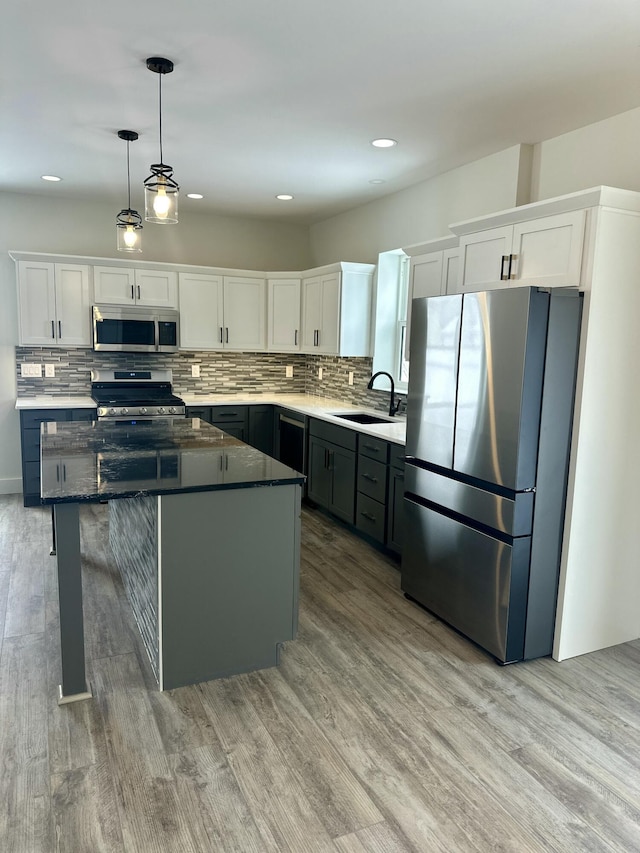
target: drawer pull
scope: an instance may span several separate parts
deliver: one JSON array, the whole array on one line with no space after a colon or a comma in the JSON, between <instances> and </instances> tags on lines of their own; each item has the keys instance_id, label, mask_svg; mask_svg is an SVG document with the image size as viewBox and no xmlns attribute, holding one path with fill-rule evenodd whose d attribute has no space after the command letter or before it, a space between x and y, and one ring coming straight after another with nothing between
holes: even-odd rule
<instances>
[{"instance_id":1,"label":"drawer pull","mask_svg":"<svg viewBox=\"0 0 640 853\"><path fill-rule=\"evenodd\" d=\"M239 413L235 412L224 412L220 413L214 413L214 417L220 418L221 417L239 417Z\"/></svg>"},{"instance_id":2,"label":"drawer pull","mask_svg":"<svg viewBox=\"0 0 640 853\"><path fill-rule=\"evenodd\" d=\"M376 518L376 517L371 514L367 512L361 511L361 516L362 516L369 521L375 523L377 519Z\"/></svg>"},{"instance_id":3,"label":"drawer pull","mask_svg":"<svg viewBox=\"0 0 640 853\"><path fill-rule=\"evenodd\" d=\"M374 476L370 475L366 473L363 473L362 476L365 479L373 483L378 483L378 479Z\"/></svg>"},{"instance_id":4,"label":"drawer pull","mask_svg":"<svg viewBox=\"0 0 640 853\"><path fill-rule=\"evenodd\" d=\"M378 453L380 452L380 448L369 444L363 444L363 448Z\"/></svg>"}]
</instances>

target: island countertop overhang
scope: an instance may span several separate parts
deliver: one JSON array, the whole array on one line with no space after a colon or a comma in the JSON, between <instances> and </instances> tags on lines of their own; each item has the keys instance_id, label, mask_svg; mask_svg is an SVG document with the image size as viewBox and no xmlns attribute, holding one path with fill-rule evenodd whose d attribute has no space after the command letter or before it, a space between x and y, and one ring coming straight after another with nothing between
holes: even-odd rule
<instances>
[{"instance_id":1,"label":"island countertop overhang","mask_svg":"<svg viewBox=\"0 0 640 853\"><path fill-rule=\"evenodd\" d=\"M41 503L45 505L93 502L144 495L159 495L297 484L303 484L305 476L198 418L181 418L170 420L141 422L133 425L104 422L79 422L43 423L41 429Z\"/></svg>"}]
</instances>

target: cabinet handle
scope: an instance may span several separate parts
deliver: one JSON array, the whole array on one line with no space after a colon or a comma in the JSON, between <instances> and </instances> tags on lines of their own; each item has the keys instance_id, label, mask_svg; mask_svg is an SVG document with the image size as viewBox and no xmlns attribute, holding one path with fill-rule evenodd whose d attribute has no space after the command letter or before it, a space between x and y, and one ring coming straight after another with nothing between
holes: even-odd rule
<instances>
[{"instance_id":1,"label":"cabinet handle","mask_svg":"<svg viewBox=\"0 0 640 853\"><path fill-rule=\"evenodd\" d=\"M396 476L397 479L400 480L404 481L405 477L404 473L397 473Z\"/></svg>"},{"instance_id":2,"label":"cabinet handle","mask_svg":"<svg viewBox=\"0 0 640 853\"><path fill-rule=\"evenodd\" d=\"M58 324L58 333L60 340L62 337L61 322L59 319Z\"/></svg>"},{"instance_id":3,"label":"cabinet handle","mask_svg":"<svg viewBox=\"0 0 640 853\"><path fill-rule=\"evenodd\" d=\"M371 514L367 512L361 511L361 516L370 521L375 523L376 521L376 517Z\"/></svg>"},{"instance_id":4,"label":"cabinet handle","mask_svg":"<svg viewBox=\"0 0 640 853\"><path fill-rule=\"evenodd\" d=\"M215 413L215 417L217 418L228 417L239 417L239 414L236 412L225 412L221 413Z\"/></svg>"},{"instance_id":5,"label":"cabinet handle","mask_svg":"<svg viewBox=\"0 0 640 853\"><path fill-rule=\"evenodd\" d=\"M59 484L60 480L60 466L58 463L56 466L56 480Z\"/></svg>"},{"instance_id":6,"label":"cabinet handle","mask_svg":"<svg viewBox=\"0 0 640 853\"><path fill-rule=\"evenodd\" d=\"M317 330L317 346L320 346L320 330Z\"/></svg>"},{"instance_id":7,"label":"cabinet handle","mask_svg":"<svg viewBox=\"0 0 640 853\"><path fill-rule=\"evenodd\" d=\"M63 464L63 482L66 482L66 464Z\"/></svg>"},{"instance_id":8,"label":"cabinet handle","mask_svg":"<svg viewBox=\"0 0 640 853\"><path fill-rule=\"evenodd\" d=\"M227 344L229 341L229 331L227 326L225 329L226 336L225 341Z\"/></svg>"},{"instance_id":9,"label":"cabinet handle","mask_svg":"<svg viewBox=\"0 0 640 853\"><path fill-rule=\"evenodd\" d=\"M131 299L133 300L135 299L134 292L134 286L132 283L131 288Z\"/></svg>"},{"instance_id":10,"label":"cabinet handle","mask_svg":"<svg viewBox=\"0 0 640 853\"><path fill-rule=\"evenodd\" d=\"M509 257L508 278L515 281L516 277L517 254L510 254Z\"/></svg>"},{"instance_id":11,"label":"cabinet handle","mask_svg":"<svg viewBox=\"0 0 640 853\"><path fill-rule=\"evenodd\" d=\"M373 483L377 483L378 479L374 476L370 475L366 473L363 473L362 476L365 479Z\"/></svg>"},{"instance_id":12,"label":"cabinet handle","mask_svg":"<svg viewBox=\"0 0 640 853\"><path fill-rule=\"evenodd\" d=\"M294 345L298 346L298 329L295 329L294 332Z\"/></svg>"},{"instance_id":13,"label":"cabinet handle","mask_svg":"<svg viewBox=\"0 0 640 853\"><path fill-rule=\"evenodd\" d=\"M508 280L508 273L509 272L505 273L505 265L511 256L503 255L501 259L500 280Z\"/></svg>"},{"instance_id":14,"label":"cabinet handle","mask_svg":"<svg viewBox=\"0 0 640 853\"><path fill-rule=\"evenodd\" d=\"M139 284L137 287L137 295L139 301L141 298L141 288Z\"/></svg>"},{"instance_id":15,"label":"cabinet handle","mask_svg":"<svg viewBox=\"0 0 640 853\"><path fill-rule=\"evenodd\" d=\"M380 452L380 448L373 446L369 444L363 444L364 448L372 451L378 453Z\"/></svg>"},{"instance_id":16,"label":"cabinet handle","mask_svg":"<svg viewBox=\"0 0 640 853\"><path fill-rule=\"evenodd\" d=\"M55 339L55 324L53 320L51 320L51 328L52 338Z\"/></svg>"},{"instance_id":17,"label":"cabinet handle","mask_svg":"<svg viewBox=\"0 0 640 853\"><path fill-rule=\"evenodd\" d=\"M223 343L223 327L220 327L220 343Z\"/></svg>"}]
</instances>

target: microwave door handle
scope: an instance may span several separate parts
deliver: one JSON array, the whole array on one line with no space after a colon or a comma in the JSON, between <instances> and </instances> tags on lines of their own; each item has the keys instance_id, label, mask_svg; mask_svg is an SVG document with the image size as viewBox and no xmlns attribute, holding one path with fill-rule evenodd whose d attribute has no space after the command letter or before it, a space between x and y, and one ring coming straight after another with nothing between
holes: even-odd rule
<instances>
[{"instance_id":1,"label":"microwave door handle","mask_svg":"<svg viewBox=\"0 0 640 853\"><path fill-rule=\"evenodd\" d=\"M160 342L159 339L159 320L155 318L154 322L155 336L155 351L159 351Z\"/></svg>"}]
</instances>

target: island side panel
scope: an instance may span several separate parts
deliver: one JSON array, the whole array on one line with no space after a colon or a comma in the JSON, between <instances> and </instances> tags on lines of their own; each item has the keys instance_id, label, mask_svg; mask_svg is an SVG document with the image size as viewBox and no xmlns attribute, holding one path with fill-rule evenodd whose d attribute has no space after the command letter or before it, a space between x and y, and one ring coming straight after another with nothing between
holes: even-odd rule
<instances>
[{"instance_id":1,"label":"island side panel","mask_svg":"<svg viewBox=\"0 0 640 853\"><path fill-rule=\"evenodd\" d=\"M299 485L278 485L160 496L159 529L160 536L162 688L167 689L277 665L280 644L295 637L297 628L300 550L300 509L301 489Z\"/></svg>"},{"instance_id":2,"label":"island side panel","mask_svg":"<svg viewBox=\"0 0 640 853\"><path fill-rule=\"evenodd\" d=\"M109 501L109 542L146 649L156 679L159 683L158 571L158 498L154 496L141 496Z\"/></svg>"}]
</instances>

